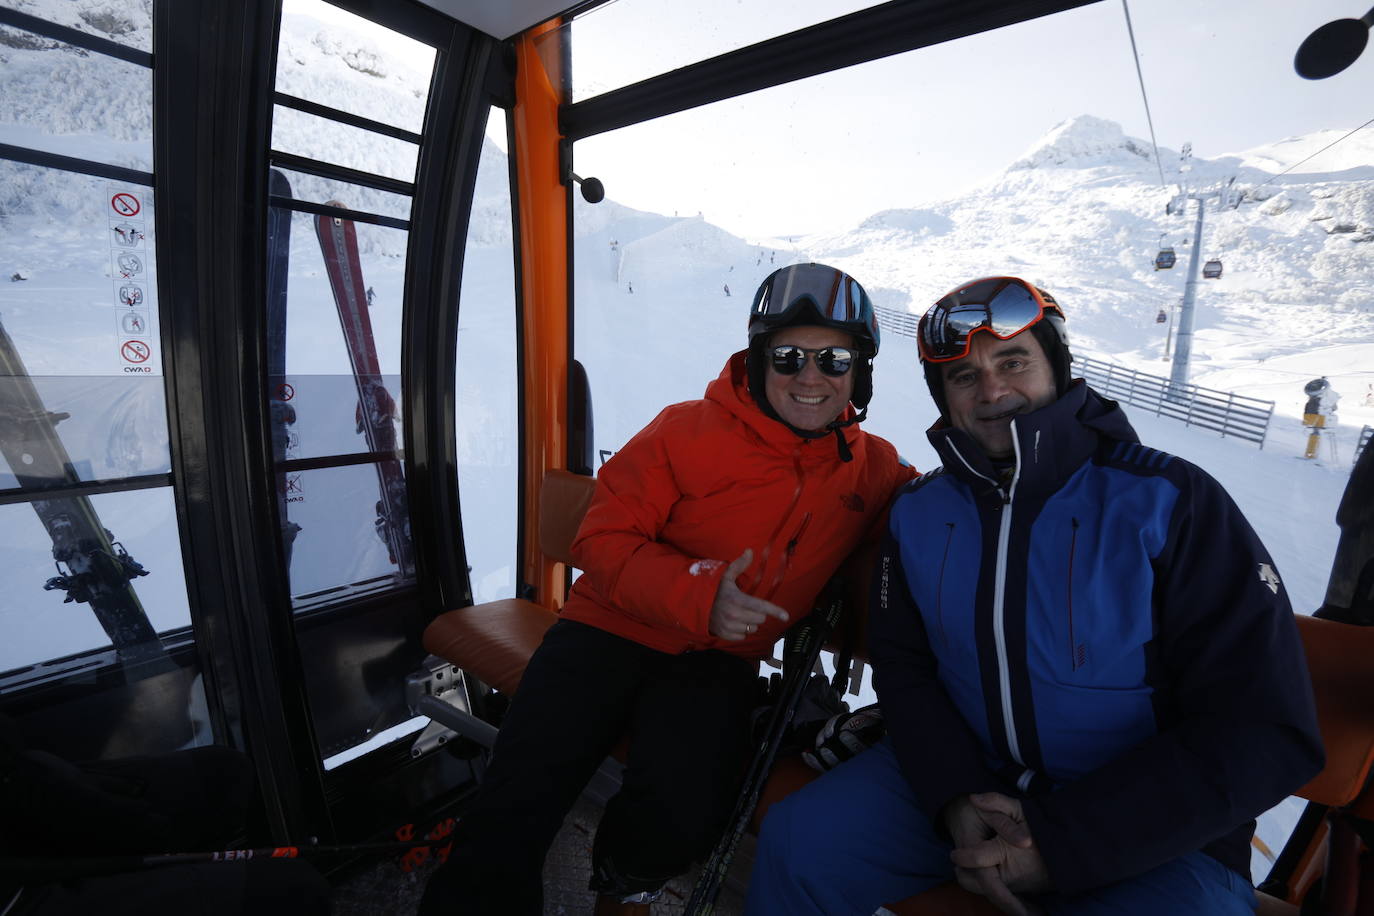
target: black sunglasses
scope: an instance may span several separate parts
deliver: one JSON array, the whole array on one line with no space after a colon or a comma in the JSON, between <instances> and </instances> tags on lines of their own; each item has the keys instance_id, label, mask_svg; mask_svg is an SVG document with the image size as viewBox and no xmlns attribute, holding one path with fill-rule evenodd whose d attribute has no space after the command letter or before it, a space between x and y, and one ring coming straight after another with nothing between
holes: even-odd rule
<instances>
[{"instance_id":1,"label":"black sunglasses","mask_svg":"<svg viewBox=\"0 0 1374 916\"><path fill-rule=\"evenodd\" d=\"M789 376L802 372L808 354L812 355L821 374L832 377L842 377L850 371L855 355L851 349L843 347L827 347L816 349L810 349L792 345L772 347L771 354L772 369L780 375Z\"/></svg>"}]
</instances>

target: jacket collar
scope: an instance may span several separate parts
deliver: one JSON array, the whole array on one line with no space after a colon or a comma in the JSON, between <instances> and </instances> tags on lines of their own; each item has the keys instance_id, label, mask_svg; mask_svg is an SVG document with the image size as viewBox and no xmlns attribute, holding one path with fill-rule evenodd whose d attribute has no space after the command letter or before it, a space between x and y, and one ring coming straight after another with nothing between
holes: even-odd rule
<instances>
[{"instance_id":1,"label":"jacket collar","mask_svg":"<svg viewBox=\"0 0 1374 916\"><path fill-rule=\"evenodd\" d=\"M761 410L749 391L746 364L747 350L732 354L717 378L708 384L705 394L706 399L718 403L755 431L764 440L778 449L789 453L802 443L811 442L816 446L816 451L833 457L836 453L833 431L821 437L810 439L797 435L784 423L768 416ZM841 428L840 432L852 448L863 434L857 423ZM855 415L852 405L847 407L838 419L847 420Z\"/></svg>"},{"instance_id":2,"label":"jacket collar","mask_svg":"<svg viewBox=\"0 0 1374 916\"><path fill-rule=\"evenodd\" d=\"M1020 492L1048 492L1059 488L1096 450L1102 438L1138 443L1138 437L1116 402L1104 398L1079 379L1056 401L1035 411L1017 417L1011 422L1017 457L1017 487ZM998 470L970 435L949 425L943 417L926 433L947 470L975 488L1000 487Z\"/></svg>"}]
</instances>

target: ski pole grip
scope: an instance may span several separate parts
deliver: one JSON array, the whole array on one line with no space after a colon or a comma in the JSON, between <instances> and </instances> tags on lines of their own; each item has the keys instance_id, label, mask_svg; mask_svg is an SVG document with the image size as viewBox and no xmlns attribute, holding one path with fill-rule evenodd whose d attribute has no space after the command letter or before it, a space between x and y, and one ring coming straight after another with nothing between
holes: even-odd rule
<instances>
[{"instance_id":1,"label":"ski pole grip","mask_svg":"<svg viewBox=\"0 0 1374 916\"><path fill-rule=\"evenodd\" d=\"M815 659L842 617L847 597L847 581L837 574L829 580L811 614L796 625L785 646L785 657L795 662Z\"/></svg>"}]
</instances>

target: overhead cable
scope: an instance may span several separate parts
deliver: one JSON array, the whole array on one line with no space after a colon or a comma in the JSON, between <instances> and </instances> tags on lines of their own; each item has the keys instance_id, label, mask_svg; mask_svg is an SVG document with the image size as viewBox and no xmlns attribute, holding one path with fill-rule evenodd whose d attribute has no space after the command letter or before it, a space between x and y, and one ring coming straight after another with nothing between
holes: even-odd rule
<instances>
[{"instance_id":1,"label":"overhead cable","mask_svg":"<svg viewBox=\"0 0 1374 916\"><path fill-rule=\"evenodd\" d=\"M1145 111L1150 132L1154 156L1159 174L1161 186L1166 186L1161 164L1144 81L1129 11L1127 0L1122 0L1124 12L1141 90Z\"/></svg>"},{"instance_id":2,"label":"overhead cable","mask_svg":"<svg viewBox=\"0 0 1374 916\"><path fill-rule=\"evenodd\" d=\"M1341 142L1360 130L1374 123L1374 119L1371 119L1363 124L1353 129L1346 134L1319 150L1301 160L1278 173L1256 186L1261 187L1271 182Z\"/></svg>"}]
</instances>

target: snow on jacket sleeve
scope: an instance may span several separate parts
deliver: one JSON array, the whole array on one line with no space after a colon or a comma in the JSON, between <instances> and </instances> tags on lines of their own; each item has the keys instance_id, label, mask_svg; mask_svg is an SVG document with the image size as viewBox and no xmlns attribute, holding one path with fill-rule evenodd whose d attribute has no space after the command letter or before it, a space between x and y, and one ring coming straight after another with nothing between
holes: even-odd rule
<instances>
[{"instance_id":1,"label":"snow on jacket sleeve","mask_svg":"<svg viewBox=\"0 0 1374 916\"><path fill-rule=\"evenodd\" d=\"M896 539L888 532L879 551L869 604L870 618L868 639L875 687L900 766L924 813L942 830L937 818L941 809L956 796L985 791L1006 791L1006 787L988 768L977 739L948 696L937 676L937 660L930 648L924 622L908 588Z\"/></svg>"},{"instance_id":2,"label":"snow on jacket sleeve","mask_svg":"<svg viewBox=\"0 0 1374 916\"><path fill-rule=\"evenodd\" d=\"M1321 770L1324 758L1304 655L1286 592L1266 580L1273 563L1252 529L1222 487L1198 469L1180 462L1183 477L1165 548L1155 562L1155 605L1158 624L1153 681L1158 733L1080 780L1024 802L1029 824L1058 892L1073 893L1139 874L1221 838L1279 802Z\"/></svg>"},{"instance_id":3,"label":"snow on jacket sleeve","mask_svg":"<svg viewBox=\"0 0 1374 916\"><path fill-rule=\"evenodd\" d=\"M707 638L711 609L723 570L733 558L694 558L657 539L680 495L669 460L670 444L662 433L662 415L638 434L601 467L594 496L570 549L577 565L603 595L626 612L652 624L682 629Z\"/></svg>"}]
</instances>

